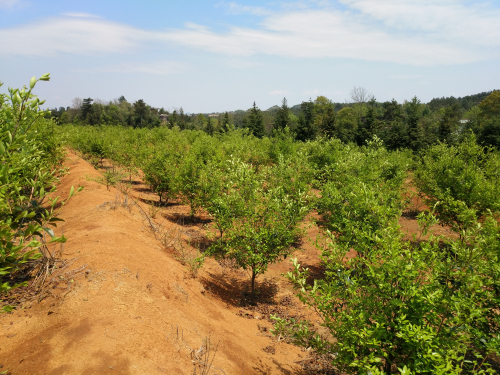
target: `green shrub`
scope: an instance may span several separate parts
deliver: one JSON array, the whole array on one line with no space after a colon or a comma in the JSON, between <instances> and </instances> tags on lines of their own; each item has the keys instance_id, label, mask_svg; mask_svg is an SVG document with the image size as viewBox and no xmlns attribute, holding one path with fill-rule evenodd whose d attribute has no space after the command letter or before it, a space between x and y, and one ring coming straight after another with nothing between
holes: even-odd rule
<instances>
[{"instance_id":1,"label":"green shrub","mask_svg":"<svg viewBox=\"0 0 500 375\"><path fill-rule=\"evenodd\" d=\"M442 222L451 225L454 230L460 232L466 224L466 219L461 216L466 208L473 210L475 215L482 216L489 211L496 213L500 211L500 155L492 149L484 148L476 143L475 137L472 133L463 142L455 146L449 146L443 143L433 146L423 155L421 164L417 166L415 173L415 181L418 188L424 195L424 200L428 206L434 209Z\"/></svg>"},{"instance_id":2,"label":"green shrub","mask_svg":"<svg viewBox=\"0 0 500 375\"><path fill-rule=\"evenodd\" d=\"M57 179L56 173L64 155L58 141L51 133L53 129L53 122L45 118L47 112L39 110L39 106L44 103L31 93L37 82L49 80L49 75L45 74L37 80L34 76L30 82L30 87L21 89L9 89L9 94L0 94L0 267L0 295L23 284L12 284L5 279L23 267L27 263L43 256L42 252L38 250L43 246L42 239L44 232L49 234L51 238L50 243L66 241L65 237L56 237L50 226L55 226L58 220L55 209L58 199L48 200L49 189L52 189ZM8 311L12 307L4 306L1 311ZM74 192L72 188L70 197Z\"/></svg>"}]
</instances>

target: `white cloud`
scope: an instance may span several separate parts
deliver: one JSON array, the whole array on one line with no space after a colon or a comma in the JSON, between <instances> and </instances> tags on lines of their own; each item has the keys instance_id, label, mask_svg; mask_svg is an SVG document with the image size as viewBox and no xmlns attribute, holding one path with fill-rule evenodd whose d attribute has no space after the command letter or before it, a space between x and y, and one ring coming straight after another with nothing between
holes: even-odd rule
<instances>
[{"instance_id":1,"label":"white cloud","mask_svg":"<svg viewBox=\"0 0 500 375\"><path fill-rule=\"evenodd\" d=\"M238 5L233 2L219 4L224 8L239 12L258 14L263 17L262 22L254 28L230 26L226 31L216 32L203 25L186 23L184 28L161 31L148 31L109 21L85 13L73 13L49 19L39 23L6 29L0 29L0 54L5 55L53 55L59 53L88 54L107 53L126 53L154 43L155 51L171 43L225 55L230 59L243 60L246 56L259 55L270 55L288 58L343 58L426 66L455 64L489 60L500 57L500 10L483 3L466 3L460 0L422 1L417 4L410 0L340 0L348 10L340 10L324 0L294 2L292 9L276 11L268 17L268 10Z\"/></svg>"},{"instance_id":2,"label":"white cloud","mask_svg":"<svg viewBox=\"0 0 500 375\"><path fill-rule=\"evenodd\" d=\"M101 18L99 16L87 13L81 12L69 12L67 13L63 13L62 15L64 16L80 18Z\"/></svg>"},{"instance_id":3,"label":"white cloud","mask_svg":"<svg viewBox=\"0 0 500 375\"><path fill-rule=\"evenodd\" d=\"M274 90L270 92L269 95L284 95L288 94L288 91L284 90Z\"/></svg>"},{"instance_id":4,"label":"white cloud","mask_svg":"<svg viewBox=\"0 0 500 375\"><path fill-rule=\"evenodd\" d=\"M129 26L95 18L83 17L56 17L38 23L7 29L0 29L0 54L49 56L59 53L85 54L119 52L126 52L138 47L138 42L148 37L149 33Z\"/></svg>"},{"instance_id":5,"label":"white cloud","mask_svg":"<svg viewBox=\"0 0 500 375\"><path fill-rule=\"evenodd\" d=\"M434 37L439 37L445 40L460 40L467 43L491 46L499 46L500 36L500 9L491 7L483 1L445 0L438 1L430 0L423 0L416 2L412 0L379 0L375 1L367 0L339 0L344 4L360 12L363 16L373 20L381 21L387 27L402 31L414 31L428 34Z\"/></svg>"},{"instance_id":6,"label":"white cloud","mask_svg":"<svg viewBox=\"0 0 500 375\"><path fill-rule=\"evenodd\" d=\"M0 8L11 8L15 6L15 5L19 3L19 0L0 0Z\"/></svg>"}]
</instances>

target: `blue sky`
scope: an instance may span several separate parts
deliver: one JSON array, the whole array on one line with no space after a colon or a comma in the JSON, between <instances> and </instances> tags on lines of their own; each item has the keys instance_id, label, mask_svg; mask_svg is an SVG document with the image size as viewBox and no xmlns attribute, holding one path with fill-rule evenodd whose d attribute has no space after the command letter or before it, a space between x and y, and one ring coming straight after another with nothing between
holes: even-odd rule
<instances>
[{"instance_id":1,"label":"blue sky","mask_svg":"<svg viewBox=\"0 0 500 375\"><path fill-rule=\"evenodd\" d=\"M187 0L179 1L84 1L0 0L0 80L7 86L18 87L28 83L31 76L51 72L52 80L38 85L36 91L49 107L70 106L74 97L110 100L123 95L131 102L142 99L151 105L168 109L183 107L186 112L205 112L247 109L255 101L262 110L279 103L285 96L292 105L322 94L336 102L346 102L353 87L364 87L380 101L395 99L401 102L416 95L425 103L434 97L467 95L500 88L500 0L346 0L252 1Z\"/></svg>"}]
</instances>

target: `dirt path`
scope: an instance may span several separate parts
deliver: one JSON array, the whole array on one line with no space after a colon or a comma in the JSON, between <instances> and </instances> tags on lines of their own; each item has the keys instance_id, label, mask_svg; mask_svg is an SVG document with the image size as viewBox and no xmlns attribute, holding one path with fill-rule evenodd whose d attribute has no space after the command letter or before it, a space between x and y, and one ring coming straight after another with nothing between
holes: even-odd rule
<instances>
[{"instance_id":1,"label":"dirt path","mask_svg":"<svg viewBox=\"0 0 500 375\"><path fill-rule=\"evenodd\" d=\"M246 284L246 277L237 272L224 270L214 260L209 260L197 279L191 278L188 271L167 252L149 229L140 210L113 206L118 191L91 180L100 176L93 166L69 153L69 174L62 178L57 194L66 198L71 187L83 185L85 189L62 208L61 217L66 221L61 225L68 240L64 248L63 259L75 259L53 286L53 295L30 308L18 309L14 313L0 316L0 371L8 370L13 374L193 374L192 349L198 350L209 334L213 344L219 343L211 374L301 374L300 366L294 362L305 356L298 348L275 340L269 336L270 323L262 319L263 315L240 308L242 290ZM273 309L285 305L294 307L290 285L278 274L289 269L288 262L271 267L270 272L259 280L263 293L268 289L273 295ZM164 214L181 213L189 208L182 206L170 206ZM312 260L314 253L301 253L303 258ZM183 229L200 230L200 223ZM142 186L138 184L134 188L137 196Z\"/></svg>"}]
</instances>

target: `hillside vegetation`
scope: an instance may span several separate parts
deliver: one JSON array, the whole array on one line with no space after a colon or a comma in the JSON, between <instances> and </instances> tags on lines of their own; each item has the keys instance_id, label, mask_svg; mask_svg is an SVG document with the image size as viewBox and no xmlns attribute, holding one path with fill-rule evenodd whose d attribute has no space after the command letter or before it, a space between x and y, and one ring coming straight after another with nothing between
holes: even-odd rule
<instances>
[{"instance_id":1,"label":"hillside vegetation","mask_svg":"<svg viewBox=\"0 0 500 375\"><path fill-rule=\"evenodd\" d=\"M496 373L500 344L500 230L498 220L500 212L500 155L494 142L500 116L498 112L499 92L493 92L479 105L467 127L460 128L455 120L461 118L448 107L436 122L425 122L437 113L422 115L428 109L415 98L402 106L392 102L381 106L373 99L336 112L329 101L304 102L295 127L284 100L273 129L266 129L260 110L254 105L242 128L233 125L228 115L219 126L207 125L201 117L199 130L174 122L163 124L136 111L133 126L109 125L104 112L113 105L104 106L94 125L66 124L55 126L49 115L38 110L39 101L23 90L2 97L1 117L2 137L1 149L4 183L1 189L1 252L2 293L19 285L9 279L29 261L43 256L43 230L59 242L46 224L55 223L55 202L43 203L48 185L53 185L64 144L97 167L105 167L100 181L109 189L119 183L123 192L139 176L157 196L150 209L178 201L190 207L188 220L209 216L207 246L183 261L195 277L208 258L248 271L251 304L260 300L256 282L276 262L292 257L293 270L286 275L301 301L316 313L327 335L311 321L274 315L274 336L309 349L341 373L393 374L441 374ZM292 256L304 236L304 219L316 214L323 273L313 275ZM421 230L410 238L401 231L400 217L415 214ZM448 226L455 234L447 237L432 234L431 228L437 224ZM429 208L412 207L412 191L416 191Z\"/></svg>"}]
</instances>

